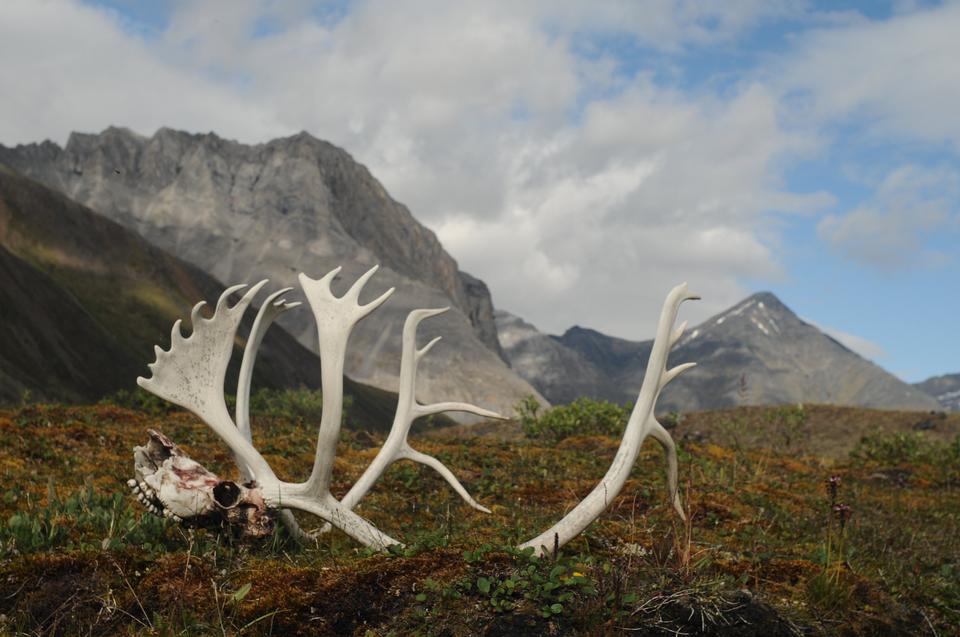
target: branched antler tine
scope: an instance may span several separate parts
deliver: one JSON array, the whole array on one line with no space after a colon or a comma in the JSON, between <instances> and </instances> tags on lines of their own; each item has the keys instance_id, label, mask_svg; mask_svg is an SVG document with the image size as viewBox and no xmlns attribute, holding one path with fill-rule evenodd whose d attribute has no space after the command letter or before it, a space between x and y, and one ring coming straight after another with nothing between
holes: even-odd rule
<instances>
[{"instance_id":1,"label":"branched antler tine","mask_svg":"<svg viewBox=\"0 0 960 637\"><path fill-rule=\"evenodd\" d=\"M677 377L686 371L694 367L696 367L697 363L693 362L680 364L664 372L660 384L661 389Z\"/></svg>"},{"instance_id":2,"label":"branched antler tine","mask_svg":"<svg viewBox=\"0 0 960 637\"><path fill-rule=\"evenodd\" d=\"M245 311L256 294L267 282L263 280L250 288L236 304L230 307L227 300L232 293L246 286L235 286L227 289L221 296L212 317L208 319L199 318L200 303L192 310L193 323L191 336L184 337L180 329L181 321L174 322L169 351L157 350L157 360L149 366L152 374L149 378L140 377L137 381L140 386L158 396L187 409L197 415L225 442L236 457L262 482L275 481L275 476L265 460L237 429L227 409L224 396L224 382L236 332Z\"/></svg>"},{"instance_id":3,"label":"branched antler tine","mask_svg":"<svg viewBox=\"0 0 960 637\"><path fill-rule=\"evenodd\" d=\"M336 269L319 280L312 279L301 273L299 279L316 321L319 338L323 403L314 464L309 478L300 488L303 493L319 496L329 492L332 469L341 423L343 399L343 376L347 343L354 325L386 300L392 293L392 288L368 305L360 306L357 301L362 287L376 271L376 266L361 276L343 297L335 297L330 288L330 283L340 268Z\"/></svg>"},{"instance_id":4,"label":"branched antler tine","mask_svg":"<svg viewBox=\"0 0 960 637\"><path fill-rule=\"evenodd\" d=\"M236 424L238 429L248 442L252 442L252 435L249 414L249 403L254 364L261 343L270 325L280 314L300 304L298 303L288 303L278 298L293 289L289 287L273 292L261 305L250 331L244 351L238 379L236 394ZM251 480L253 475L249 467L242 464L239 458L235 458L242 475L245 481Z\"/></svg>"},{"instance_id":5,"label":"branched antler tine","mask_svg":"<svg viewBox=\"0 0 960 637\"><path fill-rule=\"evenodd\" d=\"M651 416L651 421L648 425L651 436L663 447L667 464L667 482L669 498L675 510L682 519L687 520L679 494L678 475L678 461L676 447L671 435L656 419Z\"/></svg>"},{"instance_id":6,"label":"branched antler tine","mask_svg":"<svg viewBox=\"0 0 960 637\"><path fill-rule=\"evenodd\" d=\"M453 473L441 462L436 458L427 454L417 451L408 446L402 450L398 459L403 458L422 464L431 468L441 475L470 507L490 515L491 511L474 500Z\"/></svg>"},{"instance_id":7,"label":"branched antler tine","mask_svg":"<svg viewBox=\"0 0 960 637\"><path fill-rule=\"evenodd\" d=\"M359 303L359 296L364 286L369 280L379 269L379 264L376 264L369 269L362 275L358 278L342 298L345 300L350 300L356 303Z\"/></svg>"},{"instance_id":8,"label":"branched antler tine","mask_svg":"<svg viewBox=\"0 0 960 637\"><path fill-rule=\"evenodd\" d=\"M397 411L387 439L370 465L341 501L342 506L352 509L361 500L390 464L400 459L407 459L424 464L438 471L470 505L479 510L489 512L475 501L449 470L437 459L412 449L406 439L414 419L423 414L415 396L415 387L418 361L438 340L434 339L420 351L416 347L416 329L423 320L446 312L449 308L412 310L408 315L404 325L402 339L401 368ZM495 413L464 403L441 403L438 407L453 406L458 410L496 417ZM431 414L446 410L441 408Z\"/></svg>"},{"instance_id":9,"label":"branched antler tine","mask_svg":"<svg viewBox=\"0 0 960 637\"><path fill-rule=\"evenodd\" d=\"M662 385L668 355L672 344L673 326L680 305L683 301L697 297L687 291L686 283L673 287L664 301L652 350L647 365L642 386L637 401L629 419L621 444L605 476L589 494L556 524L536 537L522 544L521 548L531 547L540 555L565 544L578 535L605 510L621 491L635 462L644 439L651 431L653 410Z\"/></svg>"}]
</instances>

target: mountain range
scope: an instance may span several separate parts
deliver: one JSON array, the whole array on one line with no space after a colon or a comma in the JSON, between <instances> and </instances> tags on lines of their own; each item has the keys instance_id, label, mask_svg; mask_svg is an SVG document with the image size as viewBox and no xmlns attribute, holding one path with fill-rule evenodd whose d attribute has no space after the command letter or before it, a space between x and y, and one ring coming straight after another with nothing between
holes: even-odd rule
<instances>
[{"instance_id":1,"label":"mountain range","mask_svg":"<svg viewBox=\"0 0 960 637\"><path fill-rule=\"evenodd\" d=\"M406 207L394 201L371 173L341 149L304 133L251 147L210 134L198 135L163 128L147 139L123 128L109 128L98 135L72 133L65 148L49 142L0 149L0 161L106 216L226 284L270 278L273 284L300 289L295 277L299 271L316 278L337 266L344 266L333 288L339 294L374 263L383 266L363 291L361 303L374 298L391 286L398 289L390 300L356 327L349 348L345 372L356 381L392 391L397 387L402 323L409 310L450 306L452 311L424 323L420 330L423 341L438 335L446 340L421 362L417 388L421 400L462 400L508 413L521 398L537 391L509 368L499 347L489 291L484 283L460 271L454 259L447 254L432 231L417 222ZM314 352L318 334L311 313L297 310L282 317L280 324Z\"/></svg>"},{"instance_id":2,"label":"mountain range","mask_svg":"<svg viewBox=\"0 0 960 637\"><path fill-rule=\"evenodd\" d=\"M685 411L745 405L801 403L825 403L886 408L934 410L942 408L936 399L918 388L908 385L802 320L770 292L756 293L728 310L687 331L670 355L669 365L695 360L697 366L666 387L658 403L659 409ZM590 329L573 327L560 336L549 336L507 312L496 313L500 342L514 368L552 402L563 403L584 395L619 403L636 400L653 341L637 342L611 337Z\"/></svg>"},{"instance_id":3,"label":"mountain range","mask_svg":"<svg viewBox=\"0 0 960 637\"><path fill-rule=\"evenodd\" d=\"M365 302L392 285L398 288L392 299L357 326L348 351L347 376L375 388L395 390L400 352L400 328L409 309L451 306L451 312L422 324L421 342L440 334L447 340L421 362L420 400L464 400L508 413L527 394L559 404L584 395L623 403L635 399L651 346L575 326L561 336L547 336L517 316L495 309L485 283L461 271L433 234L343 150L304 133L255 145L162 128L149 138L118 127L98 134L72 134L65 147L49 142L0 149L0 216L0 315L6 328L0 338L0 399L10 399L26 389L52 399L85 400L129 384L152 358L151 345L164 342L173 321L199 299L215 300L224 285L270 278L273 286L296 285L297 271L316 277L338 265L345 266L333 287L340 293L374 262L382 266L360 299ZM690 330L671 354L671 363L695 360L699 366L667 387L659 403L663 410L695 410L744 404L827 403L903 409L960 408L960 373L909 386L797 317L772 294L760 292ZM317 385L316 329L309 311L285 314L256 369L267 386Z\"/></svg>"},{"instance_id":4,"label":"mountain range","mask_svg":"<svg viewBox=\"0 0 960 637\"><path fill-rule=\"evenodd\" d=\"M937 376L915 384L915 387L924 392L935 397L941 404L945 408L952 411L960 411L960 373Z\"/></svg>"},{"instance_id":5,"label":"mountain range","mask_svg":"<svg viewBox=\"0 0 960 637\"><path fill-rule=\"evenodd\" d=\"M0 319L0 396L8 401L27 391L39 398L55 400L93 400L119 389L134 389L136 377L145 373L147 364L153 360L153 344L167 344L174 319L187 315L197 299L216 301L224 287L199 269L169 255L128 230L63 196L0 165ZM319 386L318 360L283 331L267 334L254 379L266 387Z\"/></svg>"}]
</instances>

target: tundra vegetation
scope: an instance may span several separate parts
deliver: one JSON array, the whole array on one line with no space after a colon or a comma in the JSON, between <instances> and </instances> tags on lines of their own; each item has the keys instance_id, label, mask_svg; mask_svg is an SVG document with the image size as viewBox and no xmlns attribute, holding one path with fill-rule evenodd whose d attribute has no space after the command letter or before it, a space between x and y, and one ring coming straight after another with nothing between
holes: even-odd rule
<instances>
[{"instance_id":1,"label":"tundra vegetation","mask_svg":"<svg viewBox=\"0 0 960 637\"><path fill-rule=\"evenodd\" d=\"M414 430L414 446L450 464L490 515L470 509L433 470L410 462L393 463L357 509L378 527L405 538L407 544L384 553L364 549L340 531L326 533L304 546L281 532L259 542L242 542L215 528L188 528L145 511L123 487L130 474L130 448L142 442L145 428L160 429L221 475L236 477L233 456L193 414L156 405L133 409L108 402L95 406L25 405L0 411L0 472L4 486L0 535L0 631L13 634L154 635L412 635L606 634L829 635L955 634L960 618L960 417L825 407L753 407L682 415L673 431L679 447L682 491L689 521L680 521L667 500L660 448L646 444L625 488L600 519L551 558L512 548L581 500L606 470L619 444L619 433L608 418L621 407L582 401L496 427L498 435L467 439L457 429ZM300 414L318 399L291 392L260 396L252 407L255 444L279 474L301 475L315 456L315 431ZM383 440L370 423L352 420L348 409L330 490L341 498L369 464ZM558 436L554 424L582 418L595 424ZM319 520L298 513L305 529L319 526Z\"/></svg>"}]
</instances>

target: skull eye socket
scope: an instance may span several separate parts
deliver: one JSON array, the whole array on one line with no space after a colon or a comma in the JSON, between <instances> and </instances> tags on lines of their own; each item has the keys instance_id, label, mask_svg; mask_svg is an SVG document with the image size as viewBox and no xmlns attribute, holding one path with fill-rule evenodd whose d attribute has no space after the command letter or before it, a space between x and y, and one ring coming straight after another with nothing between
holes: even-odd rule
<instances>
[{"instance_id":1,"label":"skull eye socket","mask_svg":"<svg viewBox=\"0 0 960 637\"><path fill-rule=\"evenodd\" d=\"M216 484L213 489L213 496L216 503L221 507L226 509L234 507L239 503L241 491L240 488L235 482L223 480Z\"/></svg>"}]
</instances>

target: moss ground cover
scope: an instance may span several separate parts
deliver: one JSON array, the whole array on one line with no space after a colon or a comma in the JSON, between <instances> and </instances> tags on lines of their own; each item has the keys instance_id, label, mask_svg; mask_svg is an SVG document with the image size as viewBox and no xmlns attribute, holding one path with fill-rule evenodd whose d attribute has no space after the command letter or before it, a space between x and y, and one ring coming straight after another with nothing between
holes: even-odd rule
<instances>
[{"instance_id":1,"label":"moss ground cover","mask_svg":"<svg viewBox=\"0 0 960 637\"><path fill-rule=\"evenodd\" d=\"M590 490L605 471L619 441L604 435L468 438L436 430L414 444L448 464L493 515L469 510L433 472L409 463L394 464L357 510L408 545L387 555L372 555L338 532L323 535L313 546L298 547L281 535L259 544L241 544L207 529L185 529L144 512L127 491L134 444L143 444L148 426L162 430L213 470L232 476L230 455L190 414L137 411L108 404L90 407L35 405L0 412L0 633L67 635L506 635L553 634L864 635L959 634L960 598L960 447L955 416L937 420L935 428L913 428L917 413L893 424L887 412L809 407L804 418L762 407L684 416L678 426L687 523L675 518L665 501L662 457L656 444L647 443L627 486L598 523L553 558L540 559L509 548L552 523ZM303 478L311 465L315 430L298 416L266 414L256 417L254 440L283 478ZM376 452L380 434L345 430L335 470L335 493L342 496ZM809 455L803 446L832 412L847 426L834 454ZM708 429L704 423L723 421L735 424ZM710 435L682 435L706 427Z\"/></svg>"}]
</instances>

